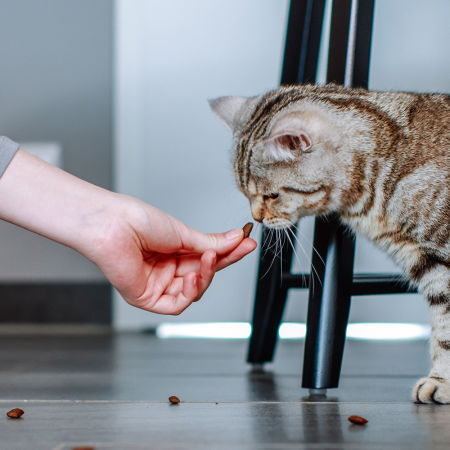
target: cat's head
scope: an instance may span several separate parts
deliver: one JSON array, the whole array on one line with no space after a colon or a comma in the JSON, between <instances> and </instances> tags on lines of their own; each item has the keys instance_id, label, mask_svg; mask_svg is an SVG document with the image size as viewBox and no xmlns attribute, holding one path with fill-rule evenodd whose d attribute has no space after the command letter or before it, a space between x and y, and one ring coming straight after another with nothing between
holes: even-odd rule
<instances>
[{"instance_id":1,"label":"cat's head","mask_svg":"<svg viewBox=\"0 0 450 450\"><path fill-rule=\"evenodd\" d=\"M232 130L234 140L233 151L233 164L238 188L249 198L252 215L255 220L273 228L283 228L297 222L299 218L309 215L320 215L339 210L343 195L349 183L349 174L353 159L348 150L348 142L351 126L346 118L339 115L335 108L305 93L301 86L292 88L281 88L261 96L248 98L238 97L221 97L210 101L211 110Z\"/></svg>"}]
</instances>

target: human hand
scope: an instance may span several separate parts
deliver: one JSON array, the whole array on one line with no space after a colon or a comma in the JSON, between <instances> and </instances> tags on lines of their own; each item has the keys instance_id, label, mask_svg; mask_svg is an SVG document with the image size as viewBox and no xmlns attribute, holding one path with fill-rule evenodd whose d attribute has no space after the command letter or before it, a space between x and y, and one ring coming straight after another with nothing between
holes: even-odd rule
<instances>
[{"instance_id":1,"label":"human hand","mask_svg":"<svg viewBox=\"0 0 450 450\"><path fill-rule=\"evenodd\" d=\"M237 261L256 248L256 242L251 239L244 239L242 230L235 230L230 234L205 234L191 228L165 213L145 203L131 197L114 193L84 181L56 167L52 166L20 149L0 179L0 218L8 221L74 249L95 263L128 303L140 308L162 314L178 314L201 297L211 282L215 272Z\"/></svg>"},{"instance_id":2,"label":"human hand","mask_svg":"<svg viewBox=\"0 0 450 450\"><path fill-rule=\"evenodd\" d=\"M210 284L216 272L239 260L256 248L256 242L248 238L244 239L242 228L227 233L205 234L191 228L167 214L147 204L126 196L119 196L122 207L116 208L116 219L102 244L97 246L90 259L94 261L127 302L139 308L161 314L179 314L195 301L199 300Z\"/></svg>"}]
</instances>

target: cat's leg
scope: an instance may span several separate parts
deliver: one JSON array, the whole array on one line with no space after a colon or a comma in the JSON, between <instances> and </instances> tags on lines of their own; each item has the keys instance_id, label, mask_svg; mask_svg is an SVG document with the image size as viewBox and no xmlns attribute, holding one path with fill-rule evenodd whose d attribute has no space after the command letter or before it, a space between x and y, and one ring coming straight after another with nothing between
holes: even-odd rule
<instances>
[{"instance_id":1,"label":"cat's leg","mask_svg":"<svg viewBox=\"0 0 450 450\"><path fill-rule=\"evenodd\" d=\"M428 376L419 380L413 390L413 399L419 403L434 403L445 404L450 403L450 270L444 265L437 265L425 273L422 277L419 283L419 290L424 293L429 302L431 314L431 323L432 327L431 336L431 369Z\"/></svg>"}]
</instances>

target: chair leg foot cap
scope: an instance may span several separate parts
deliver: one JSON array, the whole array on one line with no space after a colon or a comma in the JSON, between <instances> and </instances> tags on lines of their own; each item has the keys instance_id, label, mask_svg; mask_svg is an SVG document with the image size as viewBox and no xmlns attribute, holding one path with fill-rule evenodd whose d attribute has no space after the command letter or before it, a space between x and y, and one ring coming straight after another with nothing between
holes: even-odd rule
<instances>
[{"instance_id":1,"label":"chair leg foot cap","mask_svg":"<svg viewBox=\"0 0 450 450\"><path fill-rule=\"evenodd\" d=\"M264 363L251 363L251 372L254 373L259 373L264 372Z\"/></svg>"},{"instance_id":2,"label":"chair leg foot cap","mask_svg":"<svg viewBox=\"0 0 450 450\"><path fill-rule=\"evenodd\" d=\"M322 397L326 397L327 395L327 389L325 388L315 388L313 389L309 389L309 395L314 397L318 397L318 396Z\"/></svg>"}]
</instances>

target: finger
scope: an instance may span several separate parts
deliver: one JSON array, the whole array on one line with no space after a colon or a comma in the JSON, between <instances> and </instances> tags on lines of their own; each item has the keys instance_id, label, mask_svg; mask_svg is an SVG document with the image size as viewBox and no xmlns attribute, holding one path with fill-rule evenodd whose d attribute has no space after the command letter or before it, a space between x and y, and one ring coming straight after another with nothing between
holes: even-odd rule
<instances>
[{"instance_id":1,"label":"finger","mask_svg":"<svg viewBox=\"0 0 450 450\"><path fill-rule=\"evenodd\" d=\"M213 249L218 254L224 254L228 253L232 250L243 240L244 234L243 230L240 228L221 233L216 233L206 234L185 226L181 232L181 237L183 245L183 249L198 253L202 253L209 249Z\"/></svg>"},{"instance_id":2,"label":"finger","mask_svg":"<svg viewBox=\"0 0 450 450\"><path fill-rule=\"evenodd\" d=\"M168 259L163 259L159 261L153 267L148 280L148 287L145 295L150 303L156 303L161 296L172 282L175 275L176 269L176 260L172 258Z\"/></svg>"},{"instance_id":3,"label":"finger","mask_svg":"<svg viewBox=\"0 0 450 450\"><path fill-rule=\"evenodd\" d=\"M182 292L183 288L183 278L182 276L178 276L174 278L172 282L165 291L164 294L174 295L175 296Z\"/></svg>"},{"instance_id":4,"label":"finger","mask_svg":"<svg viewBox=\"0 0 450 450\"><path fill-rule=\"evenodd\" d=\"M252 238L245 238L233 251L228 254L218 257L216 262L215 271L220 270L241 259L256 248L257 244ZM179 257L179 263L176 272L176 277L181 277L192 271L199 272L200 268L200 258L196 255L191 255L187 256L183 256Z\"/></svg>"},{"instance_id":5,"label":"finger","mask_svg":"<svg viewBox=\"0 0 450 450\"><path fill-rule=\"evenodd\" d=\"M207 250L202 256L200 260L200 267L198 275L197 274L198 293L195 301L198 301L209 286L210 285L215 273L215 267L217 258L216 253L212 250Z\"/></svg>"},{"instance_id":6,"label":"finger","mask_svg":"<svg viewBox=\"0 0 450 450\"><path fill-rule=\"evenodd\" d=\"M196 254L194 255L190 255L182 256L178 257L178 263L176 272L176 276L183 277L190 272L198 272L200 269L200 264L201 254Z\"/></svg>"},{"instance_id":7,"label":"finger","mask_svg":"<svg viewBox=\"0 0 450 450\"><path fill-rule=\"evenodd\" d=\"M188 255L178 256L178 263L176 272L176 276L181 276L181 277L185 276L188 272L200 272L200 265L202 254L192 254ZM209 251L215 252L210 248Z\"/></svg>"},{"instance_id":8,"label":"finger","mask_svg":"<svg viewBox=\"0 0 450 450\"><path fill-rule=\"evenodd\" d=\"M163 294L151 308L143 308L159 314L174 315L180 315L186 308L190 306L198 294L197 281L197 276L193 271L183 278L183 290L176 295Z\"/></svg>"},{"instance_id":9,"label":"finger","mask_svg":"<svg viewBox=\"0 0 450 450\"><path fill-rule=\"evenodd\" d=\"M176 296L165 294L161 296L157 303L147 308L148 307L141 308L158 314L169 315L179 315L191 304L193 300L187 299L180 293Z\"/></svg>"},{"instance_id":10,"label":"finger","mask_svg":"<svg viewBox=\"0 0 450 450\"><path fill-rule=\"evenodd\" d=\"M245 238L238 247L228 254L218 258L215 268L216 271L222 270L224 268L238 261L248 254L255 250L258 244L254 240L250 238Z\"/></svg>"},{"instance_id":11,"label":"finger","mask_svg":"<svg viewBox=\"0 0 450 450\"><path fill-rule=\"evenodd\" d=\"M196 299L199 291L198 284L198 278L196 272L192 272L188 274L183 278L183 285L182 296L190 303L195 299ZM183 301L182 297L179 298ZM186 307L188 306L190 305L186 305Z\"/></svg>"}]
</instances>

